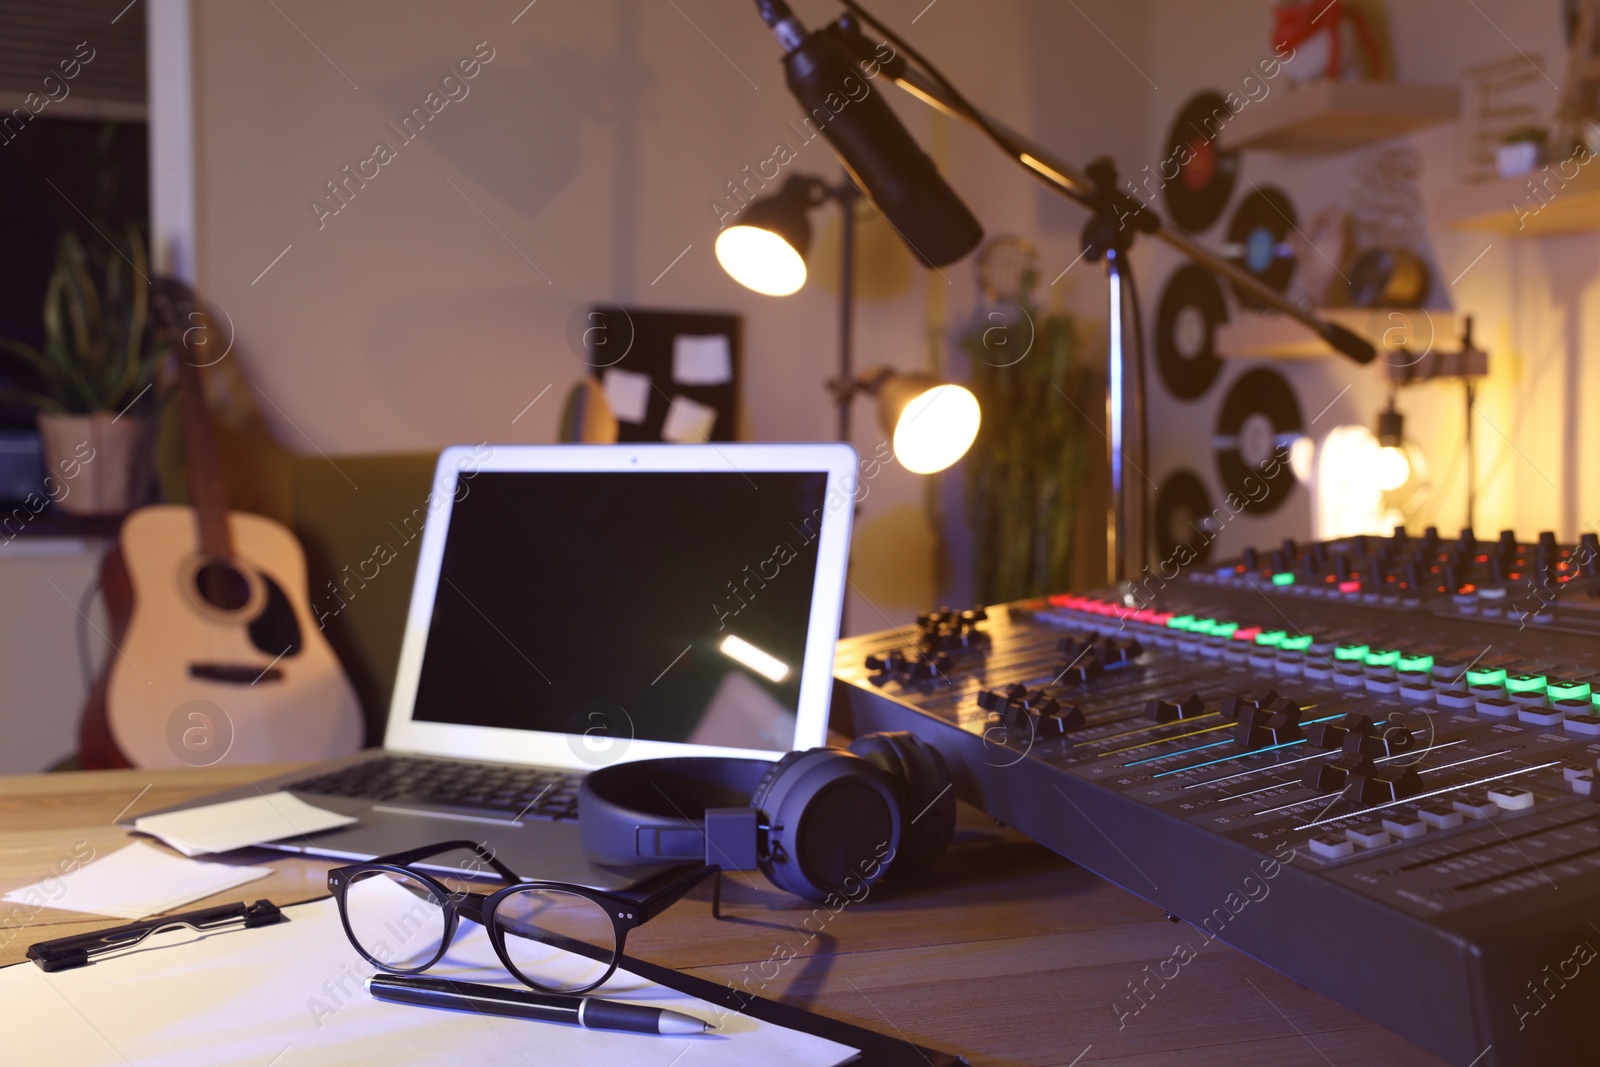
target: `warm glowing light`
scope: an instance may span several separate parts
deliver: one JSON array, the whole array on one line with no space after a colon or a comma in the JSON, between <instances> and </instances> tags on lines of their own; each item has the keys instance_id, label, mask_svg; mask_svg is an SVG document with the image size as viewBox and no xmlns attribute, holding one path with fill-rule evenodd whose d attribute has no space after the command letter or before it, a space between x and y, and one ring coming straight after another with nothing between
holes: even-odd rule
<instances>
[{"instance_id":1,"label":"warm glowing light","mask_svg":"<svg viewBox=\"0 0 1600 1067\"><path fill-rule=\"evenodd\" d=\"M897 461L911 473L930 474L947 468L961 458L971 446L979 429L981 417L978 401L970 391L958 385L944 384L925 390L906 405L893 431L893 448Z\"/></svg>"},{"instance_id":2,"label":"warm glowing light","mask_svg":"<svg viewBox=\"0 0 1600 1067\"><path fill-rule=\"evenodd\" d=\"M1411 465L1409 460L1400 448L1392 446L1384 446L1378 450L1374 470L1374 476L1379 487L1386 491L1397 490L1411 477Z\"/></svg>"},{"instance_id":3,"label":"warm glowing light","mask_svg":"<svg viewBox=\"0 0 1600 1067\"><path fill-rule=\"evenodd\" d=\"M737 636L729 635L720 646L720 650L735 661L775 683L780 682L788 675L790 668L774 657Z\"/></svg>"},{"instance_id":4,"label":"warm glowing light","mask_svg":"<svg viewBox=\"0 0 1600 1067\"><path fill-rule=\"evenodd\" d=\"M775 232L754 226L736 225L722 231L715 242L715 253L721 265L735 281L764 295L781 296L792 294L803 286L807 275L804 259L789 242Z\"/></svg>"}]
</instances>

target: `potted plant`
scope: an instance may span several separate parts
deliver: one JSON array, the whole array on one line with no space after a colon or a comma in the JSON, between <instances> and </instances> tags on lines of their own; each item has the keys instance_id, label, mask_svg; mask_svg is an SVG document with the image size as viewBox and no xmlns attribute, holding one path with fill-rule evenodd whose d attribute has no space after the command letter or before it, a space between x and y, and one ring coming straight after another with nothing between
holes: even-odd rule
<instances>
[{"instance_id":1,"label":"potted plant","mask_svg":"<svg viewBox=\"0 0 1600 1067\"><path fill-rule=\"evenodd\" d=\"M1546 152L1548 133L1543 127L1525 126L1514 129L1506 134L1496 152L1497 169L1503 178L1529 173L1546 163Z\"/></svg>"},{"instance_id":2,"label":"potted plant","mask_svg":"<svg viewBox=\"0 0 1600 1067\"><path fill-rule=\"evenodd\" d=\"M131 227L103 258L103 265L93 262L77 235L68 230L61 236L43 307L45 335L43 351L18 340L0 338L0 349L33 370L38 389L0 389L0 400L20 402L36 409L46 469L45 494L65 511L78 515L121 515L143 501L149 487L154 423L142 413L154 407L155 380L167 349L147 337L149 259L137 229Z\"/></svg>"}]
</instances>

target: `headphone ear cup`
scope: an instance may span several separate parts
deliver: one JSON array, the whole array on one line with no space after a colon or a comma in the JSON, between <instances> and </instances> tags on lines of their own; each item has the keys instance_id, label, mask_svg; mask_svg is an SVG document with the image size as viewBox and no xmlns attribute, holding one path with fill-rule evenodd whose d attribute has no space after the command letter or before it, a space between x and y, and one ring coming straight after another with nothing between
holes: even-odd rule
<instances>
[{"instance_id":1,"label":"headphone ear cup","mask_svg":"<svg viewBox=\"0 0 1600 1067\"><path fill-rule=\"evenodd\" d=\"M904 827L898 785L882 770L844 750L823 748L784 755L763 778L751 800L768 825L760 870L777 888L819 903L838 893L859 900L858 892L885 875L887 861L899 850Z\"/></svg>"},{"instance_id":2,"label":"headphone ear cup","mask_svg":"<svg viewBox=\"0 0 1600 1067\"><path fill-rule=\"evenodd\" d=\"M956 801L947 765L939 751L905 730L865 735L852 743L849 750L882 769L897 781L902 804L902 840L890 866L889 875L901 883L926 871L953 839L956 815Z\"/></svg>"}]
</instances>

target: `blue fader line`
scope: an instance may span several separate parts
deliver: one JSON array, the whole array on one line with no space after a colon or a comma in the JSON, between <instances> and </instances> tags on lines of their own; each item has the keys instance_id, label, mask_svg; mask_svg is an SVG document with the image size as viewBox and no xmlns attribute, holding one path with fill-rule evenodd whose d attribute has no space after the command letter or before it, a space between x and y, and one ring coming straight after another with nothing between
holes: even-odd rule
<instances>
[{"instance_id":1,"label":"blue fader line","mask_svg":"<svg viewBox=\"0 0 1600 1067\"><path fill-rule=\"evenodd\" d=\"M1131 767L1164 759L1169 759L1177 755L1202 751L1232 743L1235 739L1229 738L1224 740L1171 753L1150 757L1124 764L1123 767ZM1292 742L1287 744L1238 754L1209 762L1178 769L1187 770L1210 765L1275 749L1300 742ZM1306 725L1342 718L1345 713L1340 713L1306 721ZM1169 771L1152 777L1160 777L1177 771Z\"/></svg>"}]
</instances>

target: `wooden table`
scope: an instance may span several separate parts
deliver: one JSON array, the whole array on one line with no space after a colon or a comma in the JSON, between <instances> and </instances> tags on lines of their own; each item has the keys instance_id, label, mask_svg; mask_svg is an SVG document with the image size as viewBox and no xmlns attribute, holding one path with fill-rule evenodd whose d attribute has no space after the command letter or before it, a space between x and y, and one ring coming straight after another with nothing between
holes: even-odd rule
<instances>
[{"instance_id":1,"label":"wooden table","mask_svg":"<svg viewBox=\"0 0 1600 1067\"><path fill-rule=\"evenodd\" d=\"M742 984L761 994L970 1058L972 1064L1263 1065L1430 1065L1443 1061L1217 941L1205 947L1190 927L1169 922L1160 910L963 806L956 842L924 884L901 889L879 884L866 899L806 923L814 907L774 889L759 875L730 874L724 881L724 914L735 921L713 922L705 901L687 900L629 936L628 953L714 980ZM0 892L36 882L85 844L103 856L130 840L116 820L290 768L257 766L193 770L98 772L0 778ZM260 850L229 855L229 863L272 865L275 875L191 906L265 897L283 905L325 895L326 862ZM65 912L0 904L0 965L17 963L33 942L116 924ZM1155 993L1138 1014L1120 1018L1113 1004L1146 979L1145 967L1169 958L1181 940L1201 949L1197 957Z\"/></svg>"}]
</instances>

